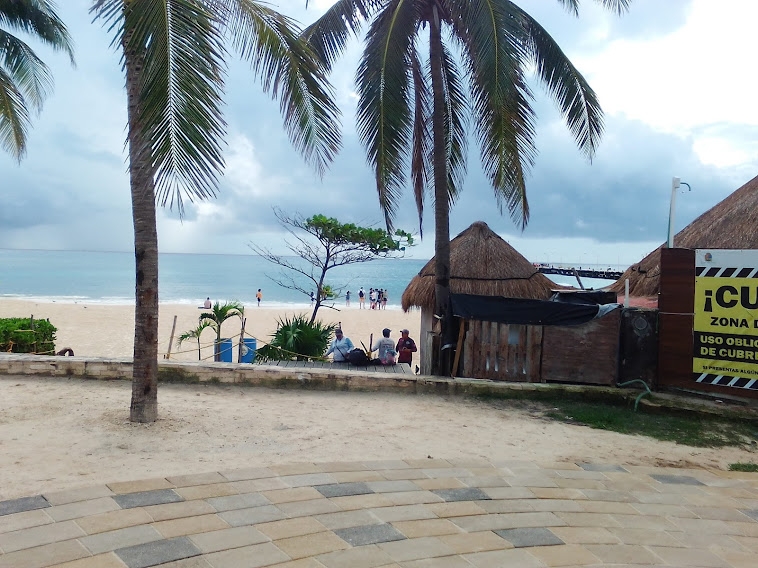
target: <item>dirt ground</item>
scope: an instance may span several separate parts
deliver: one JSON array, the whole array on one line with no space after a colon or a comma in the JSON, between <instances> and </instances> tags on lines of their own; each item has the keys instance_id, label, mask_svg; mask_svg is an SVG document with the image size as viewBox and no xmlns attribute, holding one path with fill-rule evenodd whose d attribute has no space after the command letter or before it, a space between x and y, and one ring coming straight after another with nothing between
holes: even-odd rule
<instances>
[{"instance_id":1,"label":"dirt ground","mask_svg":"<svg viewBox=\"0 0 758 568\"><path fill-rule=\"evenodd\" d=\"M159 388L159 420L150 426L128 422L131 382L10 376L0 378L0 500L101 483L272 465L281 463L426 458L486 458L492 460L531 460L542 464L566 461L585 461L614 464L725 468L732 462L756 460L756 454L735 448L702 449L549 421L525 409L510 409L507 405L431 395L295 391L230 386L161 384Z\"/></svg>"}]
</instances>

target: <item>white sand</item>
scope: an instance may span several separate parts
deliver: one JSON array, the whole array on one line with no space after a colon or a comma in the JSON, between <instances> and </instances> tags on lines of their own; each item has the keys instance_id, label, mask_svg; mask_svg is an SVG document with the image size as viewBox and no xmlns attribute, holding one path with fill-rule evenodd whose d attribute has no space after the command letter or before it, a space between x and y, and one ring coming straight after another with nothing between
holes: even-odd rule
<instances>
[{"instance_id":1,"label":"white sand","mask_svg":"<svg viewBox=\"0 0 758 568\"><path fill-rule=\"evenodd\" d=\"M37 319L49 319L57 329L56 350L71 347L76 356L97 357L133 357L134 306L85 303L50 303L0 299L0 317L28 317L32 315ZM380 335L384 327L392 329L391 337L396 340L400 337L400 329L408 328L411 336L418 341L420 322L420 311L412 311L407 314L398 309L376 310L360 309L355 301L351 307L337 306L340 310L320 308L317 318L326 323L341 323L345 333L358 348L362 341L367 347L372 333L375 341ZM159 353L161 357L167 353L174 317L178 316L171 359L191 361L198 359L197 341L191 339L178 347L176 337L197 327L199 315L204 311L194 306L169 304L161 304L159 320ZM279 319L301 312L310 318L311 310L288 310L246 306L246 337L255 336L259 345L270 340ZM201 336L201 357L207 360L213 360L212 344L215 338L214 330L206 329ZM236 345L240 332L240 319L233 316L222 325L222 338L233 337ZM418 362L418 353L413 359Z\"/></svg>"},{"instance_id":2,"label":"white sand","mask_svg":"<svg viewBox=\"0 0 758 568\"><path fill-rule=\"evenodd\" d=\"M417 458L484 458L492 460L532 460L542 463L581 461L616 464L726 467L728 463L754 461L757 455L737 449L700 449L544 420L527 410L515 410L504 404L435 396L398 394L295 391L212 385L159 385L159 421L149 425L129 423L128 412L131 391L129 381L106 382L56 378L0 377L0 500L101 483L254 467L285 463Z\"/></svg>"}]
</instances>

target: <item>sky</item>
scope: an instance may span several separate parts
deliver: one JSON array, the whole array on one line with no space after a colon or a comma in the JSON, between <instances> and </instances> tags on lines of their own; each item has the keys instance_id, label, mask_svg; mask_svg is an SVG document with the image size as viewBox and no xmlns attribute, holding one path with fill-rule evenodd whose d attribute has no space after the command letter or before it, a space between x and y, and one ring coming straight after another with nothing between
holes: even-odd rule
<instances>
[{"instance_id":1,"label":"sky","mask_svg":"<svg viewBox=\"0 0 758 568\"><path fill-rule=\"evenodd\" d=\"M579 19L568 13L557 0L515 0L548 31L597 93L605 115L605 132L591 164L577 148L553 102L539 83L534 81L538 157L527 181L531 220L523 231L497 209L492 189L482 171L476 143L471 143L464 187L450 215L451 238L476 221L484 221L531 261L581 265L630 265L666 240L674 175L690 185L677 191L674 224L677 231L758 174L758 106L753 101L758 78L750 71L758 3L753 0L636 0L623 17L602 9L599 2L583 0ZM58 12L75 39L77 66L73 69L65 56L30 42L52 70L56 87L30 131L27 157L19 164L8 154L0 154L0 248L129 251L134 246L125 144L126 98L119 56L110 46L110 33L87 13L92 0L58 0ZM252 254L250 242L281 252L284 236L272 208L306 216L321 213L365 226L384 226L373 177L355 130L355 73L363 42L355 38L331 76L342 115L343 149L321 179L288 144L277 103L264 95L246 63L232 59L228 68L225 115L228 125L225 170L216 200L189 204L181 220L176 210L158 209L159 251L182 253ZM272 5L307 26L332 4L328 1L280 0ZM405 255L428 260L433 254L434 229L432 199L427 198L423 237ZM409 188L401 199L395 226L417 233L417 213Z\"/></svg>"}]
</instances>

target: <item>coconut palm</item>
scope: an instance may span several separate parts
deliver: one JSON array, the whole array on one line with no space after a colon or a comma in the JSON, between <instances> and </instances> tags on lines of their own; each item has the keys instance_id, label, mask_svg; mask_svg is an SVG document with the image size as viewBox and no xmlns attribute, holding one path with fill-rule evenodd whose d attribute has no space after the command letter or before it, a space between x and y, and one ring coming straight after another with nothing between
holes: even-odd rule
<instances>
[{"instance_id":1,"label":"coconut palm","mask_svg":"<svg viewBox=\"0 0 758 568\"><path fill-rule=\"evenodd\" d=\"M214 351L214 360L219 361L220 357L221 332L222 324L228 319L235 316L241 319L244 315L244 306L239 302L234 301L221 304L218 301L214 303L210 312L201 313L199 317L199 322L201 325L206 323L216 331L216 339Z\"/></svg>"},{"instance_id":2,"label":"coconut palm","mask_svg":"<svg viewBox=\"0 0 758 568\"><path fill-rule=\"evenodd\" d=\"M20 161L24 156L26 149L27 133L30 126L30 112L39 112L53 84L49 69L28 45L10 32L21 32L57 50L66 52L74 65L73 43L65 26L56 13L54 4L47 0L0 0L0 146Z\"/></svg>"},{"instance_id":3,"label":"coconut palm","mask_svg":"<svg viewBox=\"0 0 758 568\"><path fill-rule=\"evenodd\" d=\"M449 239L449 208L459 195L466 169L467 122L472 121L484 171L489 179L501 212L505 209L523 229L529 218L525 179L536 155L533 96L527 82L527 73L531 68L557 104L578 146L590 159L594 154L602 132L602 112L594 92L544 28L512 0L339 0L318 20L305 30L304 36L330 67L346 46L350 36L358 34L364 22L371 21L357 75L358 106L357 129L375 173L379 201L389 230L392 226L399 196L410 174L421 225L426 187L433 187L435 230L435 313L441 315L444 335L449 291L450 258ZM631 0L595 0L620 13L626 10ZM557 0L577 16L580 0Z\"/></svg>"},{"instance_id":4,"label":"coconut palm","mask_svg":"<svg viewBox=\"0 0 758 568\"><path fill-rule=\"evenodd\" d=\"M158 288L158 248L155 204L175 206L182 215L184 200L204 200L215 196L218 176L224 165L222 150L226 129L221 110L228 45L250 63L265 92L279 100L285 127L294 146L321 175L339 148L338 110L331 98L331 88L318 58L298 36L300 31L293 21L257 0L93 0L92 12L114 31L113 44L123 52L123 65L126 76L129 166L135 241L136 284L134 359L130 420L149 423L157 418Z\"/></svg>"},{"instance_id":5,"label":"coconut palm","mask_svg":"<svg viewBox=\"0 0 758 568\"><path fill-rule=\"evenodd\" d=\"M196 339L198 346L198 360L201 361L201 347L200 338L203 331L209 327L212 327L212 322L207 320L200 323L195 329L187 331L182 334L178 337L178 345L181 346L183 342L192 339ZM215 356L215 349L214 354Z\"/></svg>"}]
</instances>

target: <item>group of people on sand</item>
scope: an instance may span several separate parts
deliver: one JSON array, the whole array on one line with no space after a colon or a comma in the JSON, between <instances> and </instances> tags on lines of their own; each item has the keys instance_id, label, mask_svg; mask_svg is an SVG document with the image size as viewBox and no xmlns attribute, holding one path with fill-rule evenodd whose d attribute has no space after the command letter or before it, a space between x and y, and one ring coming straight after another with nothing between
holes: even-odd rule
<instances>
[{"instance_id":1,"label":"group of people on sand","mask_svg":"<svg viewBox=\"0 0 758 568\"><path fill-rule=\"evenodd\" d=\"M384 328L381 336L371 347L371 354L377 351L377 358L366 362L372 364L393 365L397 363L411 363L413 354L417 349L415 342L409 335L409 329L401 329L401 336L396 343L390 336L392 330ZM332 354L334 363L350 363L350 354L355 348L351 340L344 335L341 328L336 328L335 337L325 355L327 357Z\"/></svg>"},{"instance_id":2,"label":"group of people on sand","mask_svg":"<svg viewBox=\"0 0 758 568\"><path fill-rule=\"evenodd\" d=\"M368 295L370 309L374 310L381 309L386 309L388 298L387 290L378 288L370 288ZM362 286L358 292L359 306L360 309L366 309L366 300L367 294ZM346 302L346 306L349 307L351 299L351 291L347 291L345 296Z\"/></svg>"}]
</instances>

